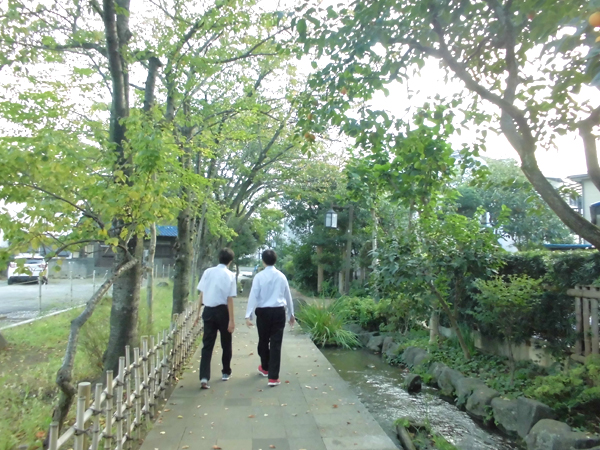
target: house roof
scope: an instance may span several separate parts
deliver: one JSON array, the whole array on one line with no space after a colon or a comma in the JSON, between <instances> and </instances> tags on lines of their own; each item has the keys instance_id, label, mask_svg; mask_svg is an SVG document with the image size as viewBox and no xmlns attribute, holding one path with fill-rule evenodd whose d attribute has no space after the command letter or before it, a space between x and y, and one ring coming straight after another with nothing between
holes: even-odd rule
<instances>
[{"instance_id":1,"label":"house roof","mask_svg":"<svg viewBox=\"0 0 600 450\"><path fill-rule=\"evenodd\" d=\"M177 226L163 225L159 225L155 228L157 228L157 236L168 237L177 237L178 233Z\"/></svg>"},{"instance_id":2,"label":"house roof","mask_svg":"<svg viewBox=\"0 0 600 450\"><path fill-rule=\"evenodd\" d=\"M590 178L588 174L581 174L577 175L573 175L566 178L568 178L576 182L580 182Z\"/></svg>"}]
</instances>

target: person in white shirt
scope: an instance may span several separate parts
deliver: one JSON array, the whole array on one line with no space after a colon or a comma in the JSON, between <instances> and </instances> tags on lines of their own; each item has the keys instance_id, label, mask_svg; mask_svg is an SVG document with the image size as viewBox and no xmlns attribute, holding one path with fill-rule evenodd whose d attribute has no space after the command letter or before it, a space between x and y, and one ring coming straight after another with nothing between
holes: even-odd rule
<instances>
[{"instance_id":1,"label":"person in white shirt","mask_svg":"<svg viewBox=\"0 0 600 450\"><path fill-rule=\"evenodd\" d=\"M200 314L200 307L205 306L202 315L204 329L199 374L201 389L209 389L211 359L217 335L219 331L222 348L222 380L227 381L231 375L232 343L232 334L235 327L233 311L233 297L237 296L237 290L235 274L228 269L234 258L234 252L226 247L219 252L219 265L205 270L197 287L199 293L199 305L198 314Z\"/></svg>"},{"instance_id":2,"label":"person in white shirt","mask_svg":"<svg viewBox=\"0 0 600 450\"><path fill-rule=\"evenodd\" d=\"M250 292L246 314L246 323L249 328L253 326L252 319L254 312L256 316L256 323L259 337L258 352L261 362L258 368L259 373L268 377L268 386L276 386L280 384L279 376L282 342L286 319L286 307L287 309L287 318L291 327L295 322L294 312L290 288L285 275L274 267L277 259L276 253L272 250L267 250L262 253L262 258L265 269L255 275Z\"/></svg>"}]
</instances>

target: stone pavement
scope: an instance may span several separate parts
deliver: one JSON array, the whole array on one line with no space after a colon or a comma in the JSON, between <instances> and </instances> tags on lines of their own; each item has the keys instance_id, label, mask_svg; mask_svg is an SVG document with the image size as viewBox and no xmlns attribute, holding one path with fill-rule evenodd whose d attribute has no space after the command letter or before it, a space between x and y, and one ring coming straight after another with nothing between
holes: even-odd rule
<instances>
[{"instance_id":1,"label":"stone pavement","mask_svg":"<svg viewBox=\"0 0 600 450\"><path fill-rule=\"evenodd\" d=\"M220 381L221 348L217 345L213 354L210 386L210 390L200 390L198 375L200 351L195 354L142 446L140 450L208 450L212 449L235 450L347 450L397 450L396 446L386 434L345 382L307 336L296 329L291 331L288 325L284 336L280 378L282 385L268 388L266 378L258 373L257 337L256 326L248 330L243 319L247 302L247 298L237 298L235 307L236 325L233 343L232 378L226 382Z\"/></svg>"}]
</instances>

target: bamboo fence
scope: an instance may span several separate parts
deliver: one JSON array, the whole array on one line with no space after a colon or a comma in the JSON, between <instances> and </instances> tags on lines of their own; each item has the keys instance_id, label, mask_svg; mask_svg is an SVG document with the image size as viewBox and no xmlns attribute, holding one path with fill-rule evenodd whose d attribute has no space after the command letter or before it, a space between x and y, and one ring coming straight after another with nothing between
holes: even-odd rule
<instances>
[{"instance_id":1,"label":"bamboo fence","mask_svg":"<svg viewBox=\"0 0 600 450\"><path fill-rule=\"evenodd\" d=\"M96 384L91 405L91 384L87 382L78 383L78 387L75 423L59 436L58 431L58 423L53 422L50 427L48 449L53 450L68 448L73 450L130 449L134 441L141 438L142 425L156 416L158 400L164 399L167 386L172 383L193 351L193 344L200 331L200 325L195 321L197 314L197 305L194 301L182 315L174 315L169 331L165 330L156 336L142 337L141 348L134 348L132 362L129 345L125 350L125 356L120 358L118 374L115 379L112 371L107 371L105 388L102 383Z\"/></svg>"},{"instance_id":2,"label":"bamboo fence","mask_svg":"<svg viewBox=\"0 0 600 450\"><path fill-rule=\"evenodd\" d=\"M599 323L599 311L600 287L592 286L575 286L575 288L567 290L567 294L574 297L577 338L574 353L572 357L577 360L582 361L590 354L599 354L600 350L599 345L600 338Z\"/></svg>"}]
</instances>

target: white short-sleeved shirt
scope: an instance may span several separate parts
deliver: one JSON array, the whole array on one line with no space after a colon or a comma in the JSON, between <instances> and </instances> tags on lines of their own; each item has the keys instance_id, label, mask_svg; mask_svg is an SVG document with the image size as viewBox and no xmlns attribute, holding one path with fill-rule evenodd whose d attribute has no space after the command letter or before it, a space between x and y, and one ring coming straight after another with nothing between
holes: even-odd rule
<instances>
[{"instance_id":1,"label":"white short-sleeved shirt","mask_svg":"<svg viewBox=\"0 0 600 450\"><path fill-rule=\"evenodd\" d=\"M256 308L275 307L286 307L288 320L294 315L293 303L288 281L284 274L278 270L273 266L266 266L264 270L255 275L253 281L247 307L246 318L251 319Z\"/></svg>"},{"instance_id":2,"label":"white short-sleeved shirt","mask_svg":"<svg viewBox=\"0 0 600 450\"><path fill-rule=\"evenodd\" d=\"M198 291L203 293L202 303L206 306L212 307L227 304L227 298L237 296L237 288L235 278L235 274L228 269L223 263L216 266L205 270L197 287Z\"/></svg>"}]
</instances>

